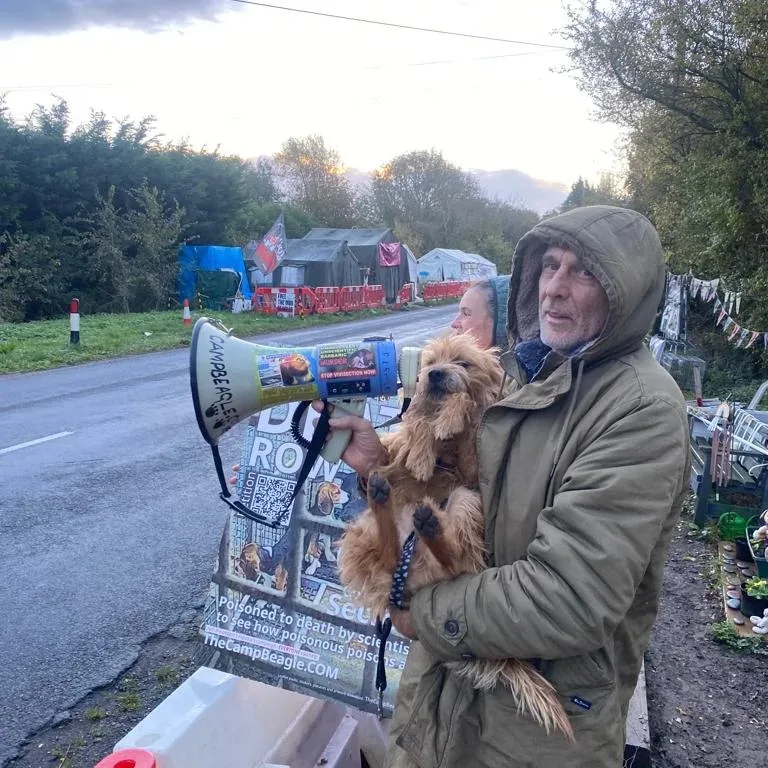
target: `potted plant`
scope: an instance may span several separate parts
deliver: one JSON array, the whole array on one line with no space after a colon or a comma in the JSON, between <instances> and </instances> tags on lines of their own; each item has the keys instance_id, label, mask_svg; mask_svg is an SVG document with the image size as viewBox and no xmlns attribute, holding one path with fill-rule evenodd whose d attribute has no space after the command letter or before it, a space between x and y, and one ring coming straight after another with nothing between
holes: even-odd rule
<instances>
[{"instance_id":1,"label":"potted plant","mask_svg":"<svg viewBox=\"0 0 768 768\"><path fill-rule=\"evenodd\" d=\"M752 552L746 537L743 535L739 537L736 537L733 541L735 548L735 555L736 559L747 562L752 562L753 560Z\"/></svg>"},{"instance_id":2,"label":"potted plant","mask_svg":"<svg viewBox=\"0 0 768 768\"><path fill-rule=\"evenodd\" d=\"M758 575L763 578L768 578L768 560L765 556L768 550L765 535L766 525L759 528L747 527L746 531L748 544L751 554L756 566Z\"/></svg>"},{"instance_id":3,"label":"potted plant","mask_svg":"<svg viewBox=\"0 0 768 768\"><path fill-rule=\"evenodd\" d=\"M741 600L741 612L746 616L756 616L763 617L763 613L768 607L768 578L757 575L752 577L742 585L741 590L742 595Z\"/></svg>"}]
</instances>

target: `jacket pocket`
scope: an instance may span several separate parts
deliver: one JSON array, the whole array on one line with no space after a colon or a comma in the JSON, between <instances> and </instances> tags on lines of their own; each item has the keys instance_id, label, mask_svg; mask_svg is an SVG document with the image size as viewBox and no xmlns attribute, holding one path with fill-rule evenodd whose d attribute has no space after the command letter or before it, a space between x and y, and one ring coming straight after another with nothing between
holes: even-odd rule
<instances>
[{"instance_id":1,"label":"jacket pocket","mask_svg":"<svg viewBox=\"0 0 768 768\"><path fill-rule=\"evenodd\" d=\"M611 685L599 688L579 689L580 693L569 691L560 696L561 703L568 716L576 740L570 741L560 732L547 733L530 716L518 714L516 700L506 691L497 691L479 696L476 702L477 715L468 712L461 725L465 730L463 737L473 745L464 765L480 768L606 768L614 768L621 763L623 729L618 722L620 718L616 688ZM445 761L446 768L459 768L460 762Z\"/></svg>"},{"instance_id":2,"label":"jacket pocket","mask_svg":"<svg viewBox=\"0 0 768 768\"><path fill-rule=\"evenodd\" d=\"M445 667L440 665L432 668L423 674L414 692L412 700L408 704L408 712L403 712L405 702L399 702L394 714L400 721L399 725L401 729L399 735L395 734L394 742L418 761L420 768L437 768L445 743L445 727L440 718L440 701L446 675ZM402 720L407 716L407 721Z\"/></svg>"},{"instance_id":3,"label":"jacket pocket","mask_svg":"<svg viewBox=\"0 0 768 768\"><path fill-rule=\"evenodd\" d=\"M543 661L541 667L541 673L560 693L580 688L587 689L610 687L616 684L612 668L604 652L600 650L579 656Z\"/></svg>"}]
</instances>

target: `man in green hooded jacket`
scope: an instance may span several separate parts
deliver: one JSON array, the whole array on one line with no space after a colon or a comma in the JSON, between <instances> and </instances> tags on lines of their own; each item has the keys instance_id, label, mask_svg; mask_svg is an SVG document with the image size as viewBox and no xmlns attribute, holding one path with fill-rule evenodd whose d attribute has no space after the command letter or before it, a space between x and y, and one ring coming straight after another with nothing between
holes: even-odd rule
<instances>
[{"instance_id":1,"label":"man in green hooded jacket","mask_svg":"<svg viewBox=\"0 0 768 768\"><path fill-rule=\"evenodd\" d=\"M413 596L408 612L392 612L395 625L414 640L401 681L391 731L388 765L427 768L618 768L622 763L626 715L657 610L666 550L687 491L689 460L685 406L680 390L643 345L662 297L665 269L659 237L649 221L633 210L591 205L543 221L521 239L513 255L508 306L509 351L500 360L512 382L507 397L486 411L477 436L480 488L486 520L487 570L425 588ZM529 717L519 714L513 697L505 688L480 693L442 663L466 658L529 658L555 687L571 722L575 744L557 733L548 735ZM331 425L354 430L345 458L363 476L385 459L369 424L353 418L338 418Z\"/></svg>"}]
</instances>

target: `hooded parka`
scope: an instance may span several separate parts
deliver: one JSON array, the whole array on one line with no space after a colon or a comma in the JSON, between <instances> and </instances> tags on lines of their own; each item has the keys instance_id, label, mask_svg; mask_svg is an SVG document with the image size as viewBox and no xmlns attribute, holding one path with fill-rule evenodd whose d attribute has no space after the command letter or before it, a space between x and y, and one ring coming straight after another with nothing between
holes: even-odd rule
<instances>
[{"instance_id":1,"label":"hooded parka","mask_svg":"<svg viewBox=\"0 0 768 768\"><path fill-rule=\"evenodd\" d=\"M419 640L413 643L401 682L391 730L389 765L453 768L618 768L622 765L625 719L657 610L666 550L687 491L688 437L684 400L674 380L657 364L643 343L656 315L664 286L665 268L659 238L649 221L632 210L603 206L576 209L541 222L520 241L513 256L508 307L510 350L500 360L512 381L508 396L487 410L477 436L480 490L485 514L489 567L480 575L467 575L420 590L411 601L411 615ZM515 344L539 338L538 283L542 254L549 245L571 248L600 282L608 297L608 318L600 337L569 356L550 350L530 381L514 355ZM575 732L575 744L558 734L547 735L532 719L517 712L515 700L504 688L483 694L452 673L442 662L473 658L530 658L557 690Z\"/></svg>"}]
</instances>

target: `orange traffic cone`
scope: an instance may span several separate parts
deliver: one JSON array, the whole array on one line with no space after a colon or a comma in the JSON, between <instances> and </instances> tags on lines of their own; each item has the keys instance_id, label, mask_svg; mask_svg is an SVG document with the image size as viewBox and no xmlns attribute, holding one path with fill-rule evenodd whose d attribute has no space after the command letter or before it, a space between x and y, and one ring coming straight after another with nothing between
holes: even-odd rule
<instances>
[{"instance_id":1,"label":"orange traffic cone","mask_svg":"<svg viewBox=\"0 0 768 768\"><path fill-rule=\"evenodd\" d=\"M125 749L114 753L105 758L96 765L95 768L156 768L156 760L151 752L141 749Z\"/></svg>"},{"instance_id":2,"label":"orange traffic cone","mask_svg":"<svg viewBox=\"0 0 768 768\"><path fill-rule=\"evenodd\" d=\"M190 314L189 300L184 298L183 311L183 325L192 325L191 312Z\"/></svg>"}]
</instances>

